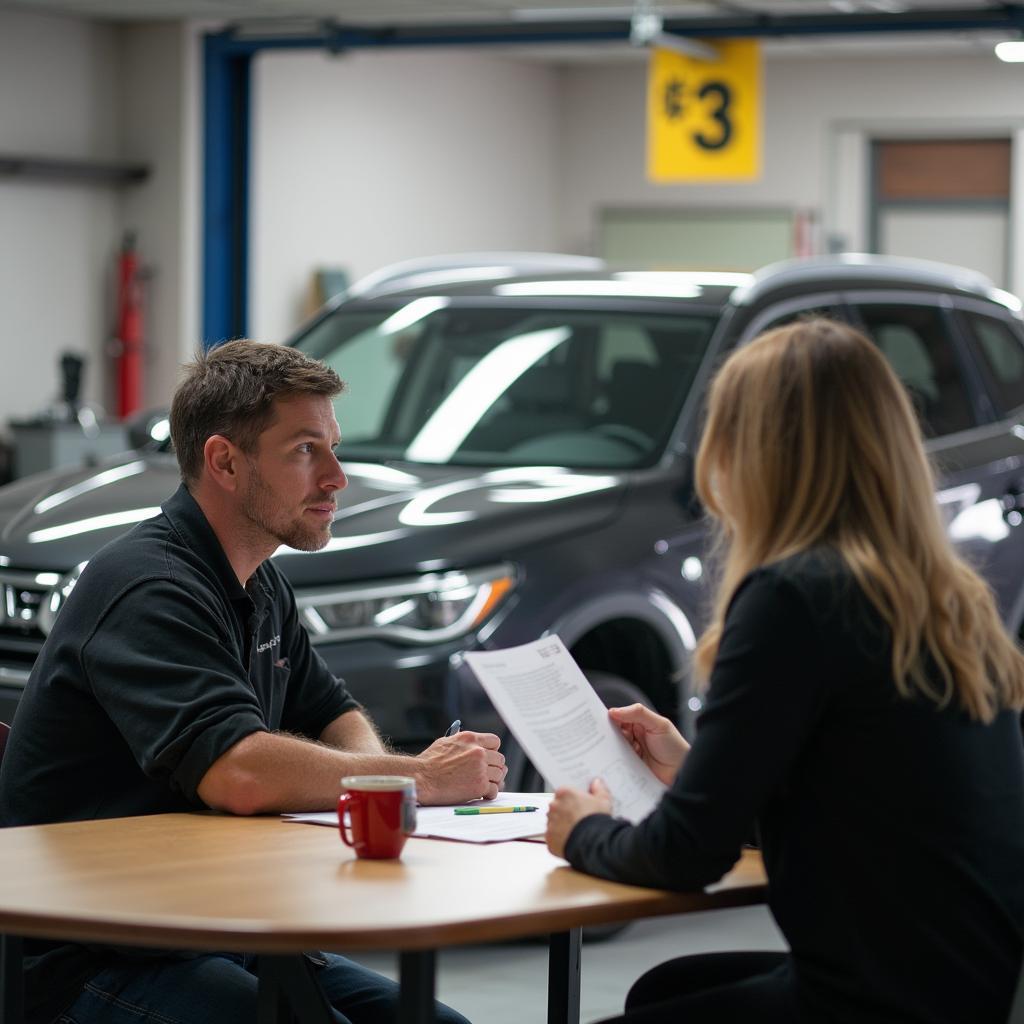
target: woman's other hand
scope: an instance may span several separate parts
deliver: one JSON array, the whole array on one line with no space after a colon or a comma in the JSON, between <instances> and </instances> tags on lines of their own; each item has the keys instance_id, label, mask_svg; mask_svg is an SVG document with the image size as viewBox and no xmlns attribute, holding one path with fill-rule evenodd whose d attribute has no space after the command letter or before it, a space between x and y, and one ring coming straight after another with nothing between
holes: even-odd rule
<instances>
[{"instance_id":1,"label":"woman's other hand","mask_svg":"<svg viewBox=\"0 0 1024 1024\"><path fill-rule=\"evenodd\" d=\"M610 814L612 809L611 793L600 779L595 779L591 784L589 793L568 787L558 788L548 810L546 837L547 848L556 856L564 856L565 845L572 830L578 822L589 815L597 813Z\"/></svg>"},{"instance_id":2,"label":"woman's other hand","mask_svg":"<svg viewBox=\"0 0 1024 1024\"><path fill-rule=\"evenodd\" d=\"M657 778L668 786L673 780L691 747L670 720L656 713L639 702L628 706L608 709L612 724L619 728L625 738Z\"/></svg>"}]
</instances>

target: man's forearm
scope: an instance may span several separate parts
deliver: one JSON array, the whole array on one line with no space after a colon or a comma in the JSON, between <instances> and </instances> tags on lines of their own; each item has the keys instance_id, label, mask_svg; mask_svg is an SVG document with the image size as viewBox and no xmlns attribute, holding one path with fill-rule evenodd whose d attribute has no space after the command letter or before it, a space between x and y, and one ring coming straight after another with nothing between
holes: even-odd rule
<instances>
[{"instance_id":1,"label":"man's forearm","mask_svg":"<svg viewBox=\"0 0 1024 1024\"><path fill-rule=\"evenodd\" d=\"M238 814L251 814L309 810L328 810L334 807L341 790L341 776L375 774L410 775L418 781L420 766L414 757L386 752L368 723L365 732L358 730L355 750L341 750L324 742L317 743L289 735L255 732L244 738L227 751L211 766L198 789L199 797L210 807Z\"/></svg>"},{"instance_id":2,"label":"man's forearm","mask_svg":"<svg viewBox=\"0 0 1024 1024\"><path fill-rule=\"evenodd\" d=\"M340 750L355 753L375 754L390 753L370 719L360 710L351 710L337 717L324 729L319 738L321 742Z\"/></svg>"}]
</instances>

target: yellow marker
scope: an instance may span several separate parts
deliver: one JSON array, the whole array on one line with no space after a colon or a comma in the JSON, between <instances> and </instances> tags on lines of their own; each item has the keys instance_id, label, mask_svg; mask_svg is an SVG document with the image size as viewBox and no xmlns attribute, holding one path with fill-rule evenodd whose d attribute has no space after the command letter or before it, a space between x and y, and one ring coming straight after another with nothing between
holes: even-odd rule
<instances>
[{"instance_id":1,"label":"yellow marker","mask_svg":"<svg viewBox=\"0 0 1024 1024\"><path fill-rule=\"evenodd\" d=\"M470 815L485 814L506 813L529 812L537 811L539 808L532 806L498 806L494 807L476 807L470 808L466 807L455 808L453 812L457 815Z\"/></svg>"}]
</instances>

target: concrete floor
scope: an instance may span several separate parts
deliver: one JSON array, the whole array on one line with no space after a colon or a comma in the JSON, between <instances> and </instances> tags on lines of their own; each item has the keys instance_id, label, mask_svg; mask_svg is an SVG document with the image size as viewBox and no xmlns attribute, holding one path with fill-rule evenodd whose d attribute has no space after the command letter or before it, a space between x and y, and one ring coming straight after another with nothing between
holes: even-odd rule
<instances>
[{"instance_id":1,"label":"concrete floor","mask_svg":"<svg viewBox=\"0 0 1024 1024\"><path fill-rule=\"evenodd\" d=\"M785 943L765 907L753 907L653 919L632 924L629 928L605 942L584 944L582 959L581 1023L588 1024L621 1013L625 995L633 981L645 970L669 958L690 953L723 950L785 950ZM446 949L439 956L438 997L477 1024L544 1024L546 1016L547 945L517 943ZM396 977L396 957L388 952L346 953L390 977Z\"/></svg>"}]
</instances>

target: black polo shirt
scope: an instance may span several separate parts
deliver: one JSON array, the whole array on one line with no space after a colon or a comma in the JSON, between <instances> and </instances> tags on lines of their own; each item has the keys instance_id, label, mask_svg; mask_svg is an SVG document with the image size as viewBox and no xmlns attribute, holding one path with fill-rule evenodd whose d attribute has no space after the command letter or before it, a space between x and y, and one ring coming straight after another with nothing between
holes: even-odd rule
<instances>
[{"instance_id":1,"label":"black polo shirt","mask_svg":"<svg viewBox=\"0 0 1024 1024\"><path fill-rule=\"evenodd\" d=\"M83 571L37 660L17 711L0 775L0 822L14 825L188 810L203 807L196 789L214 760L252 732L284 730L315 738L339 715L358 706L313 649L298 619L292 590L271 561L264 562L243 589L200 507L182 485L158 515L102 549Z\"/></svg>"},{"instance_id":2,"label":"black polo shirt","mask_svg":"<svg viewBox=\"0 0 1024 1024\"><path fill-rule=\"evenodd\" d=\"M0 823L6 826L202 809L196 788L213 762L238 741L253 732L283 730L316 739L336 717L359 706L315 651L299 621L291 588L269 559L242 588L202 510L182 485L158 515L102 549L85 568L38 657L16 713L0 773ZM29 1020L47 1020L74 996L83 979L101 966L105 951L32 943L28 951L44 955L28 973Z\"/></svg>"}]
</instances>

